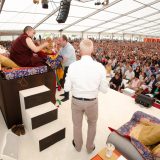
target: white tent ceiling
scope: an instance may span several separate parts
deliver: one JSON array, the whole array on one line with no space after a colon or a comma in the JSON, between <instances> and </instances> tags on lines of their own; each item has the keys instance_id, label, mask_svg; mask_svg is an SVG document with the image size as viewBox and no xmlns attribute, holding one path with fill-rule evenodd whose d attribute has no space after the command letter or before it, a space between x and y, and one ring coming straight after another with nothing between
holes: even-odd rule
<instances>
[{"instance_id":1,"label":"white tent ceiling","mask_svg":"<svg viewBox=\"0 0 160 160\"><path fill-rule=\"evenodd\" d=\"M63 24L57 24L56 19L58 12L56 12L50 17L48 15L57 9L60 4L60 0L49 0L49 9L42 9L41 4L37 5L33 4L33 0L5 0L4 6L0 15L0 31L17 30L22 30L26 25L37 26L36 30L59 30L75 32L94 32L103 34L104 33L136 34L145 35L156 36L160 36L160 0L110 0L108 6L94 6L95 1L92 1L84 3L72 0L69 15L67 21ZM42 24L38 22L40 22L46 18L46 19Z\"/></svg>"}]
</instances>

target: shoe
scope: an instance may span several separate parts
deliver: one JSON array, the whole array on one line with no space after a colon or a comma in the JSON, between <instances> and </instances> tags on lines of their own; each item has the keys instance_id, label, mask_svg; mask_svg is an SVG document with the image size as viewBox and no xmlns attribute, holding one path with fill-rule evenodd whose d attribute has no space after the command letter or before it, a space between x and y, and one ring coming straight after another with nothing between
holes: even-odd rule
<instances>
[{"instance_id":1,"label":"shoe","mask_svg":"<svg viewBox=\"0 0 160 160\"><path fill-rule=\"evenodd\" d=\"M95 145L91 151L88 151L89 154L93 152L95 149Z\"/></svg>"},{"instance_id":2,"label":"shoe","mask_svg":"<svg viewBox=\"0 0 160 160\"><path fill-rule=\"evenodd\" d=\"M18 125L21 135L25 135L25 132L24 125L20 124L22 125Z\"/></svg>"},{"instance_id":3,"label":"shoe","mask_svg":"<svg viewBox=\"0 0 160 160\"><path fill-rule=\"evenodd\" d=\"M64 92L63 94L60 94L60 96L65 96Z\"/></svg>"},{"instance_id":4,"label":"shoe","mask_svg":"<svg viewBox=\"0 0 160 160\"><path fill-rule=\"evenodd\" d=\"M82 150L80 148L79 151L76 147L74 140L72 140L72 143L76 151L79 152Z\"/></svg>"},{"instance_id":5,"label":"shoe","mask_svg":"<svg viewBox=\"0 0 160 160\"><path fill-rule=\"evenodd\" d=\"M64 97L61 101L64 102L70 99L68 97Z\"/></svg>"},{"instance_id":6,"label":"shoe","mask_svg":"<svg viewBox=\"0 0 160 160\"><path fill-rule=\"evenodd\" d=\"M75 143L73 139L72 142L72 143L75 149Z\"/></svg>"},{"instance_id":7,"label":"shoe","mask_svg":"<svg viewBox=\"0 0 160 160\"><path fill-rule=\"evenodd\" d=\"M18 136L20 136L20 129L16 126L18 125L14 125L11 127L11 131Z\"/></svg>"}]
</instances>

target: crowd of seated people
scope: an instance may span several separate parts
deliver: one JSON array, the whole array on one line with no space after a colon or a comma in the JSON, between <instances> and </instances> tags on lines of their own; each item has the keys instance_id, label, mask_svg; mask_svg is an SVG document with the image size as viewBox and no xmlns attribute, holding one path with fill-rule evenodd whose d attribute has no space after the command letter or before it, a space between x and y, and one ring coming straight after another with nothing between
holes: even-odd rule
<instances>
[{"instance_id":1,"label":"crowd of seated people","mask_svg":"<svg viewBox=\"0 0 160 160\"><path fill-rule=\"evenodd\" d=\"M8 51L11 44L11 42L10 41L4 42L6 41L0 41L0 54L8 56L6 55L9 55L9 51Z\"/></svg>"},{"instance_id":2,"label":"crowd of seated people","mask_svg":"<svg viewBox=\"0 0 160 160\"><path fill-rule=\"evenodd\" d=\"M0 41L0 47L1 45L0 49L2 47L6 49L7 50L9 50L11 45L11 41Z\"/></svg>"}]
</instances>

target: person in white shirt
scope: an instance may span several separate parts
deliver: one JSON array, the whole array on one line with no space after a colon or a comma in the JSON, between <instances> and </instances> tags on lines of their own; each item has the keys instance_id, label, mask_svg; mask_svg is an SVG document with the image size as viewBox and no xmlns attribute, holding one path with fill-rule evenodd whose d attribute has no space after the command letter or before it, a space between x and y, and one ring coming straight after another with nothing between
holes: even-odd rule
<instances>
[{"instance_id":1,"label":"person in white shirt","mask_svg":"<svg viewBox=\"0 0 160 160\"><path fill-rule=\"evenodd\" d=\"M112 68L114 69L116 65L117 61L118 60L114 57L113 61L112 62Z\"/></svg>"},{"instance_id":2,"label":"person in white shirt","mask_svg":"<svg viewBox=\"0 0 160 160\"><path fill-rule=\"evenodd\" d=\"M135 73L134 73L132 68L130 67L125 73L125 79L130 80L130 81L135 77Z\"/></svg>"},{"instance_id":3,"label":"person in white shirt","mask_svg":"<svg viewBox=\"0 0 160 160\"><path fill-rule=\"evenodd\" d=\"M88 129L86 146L88 153L90 153L95 149L94 138L95 140L96 130L96 125L98 117L98 91L105 93L107 92L108 85L106 79L106 72L104 66L98 62L94 61L91 57L91 53L93 52L93 43L91 40L87 39L86 40L82 40L80 44L80 52L81 58L80 60L73 63L69 66L68 72L65 80L64 89L67 92L72 91L72 101L71 106L72 110L73 130L73 134L74 138L72 142L74 147L77 151L81 151L82 146L83 142L82 135L82 125L83 115L85 114L87 117L88 125Z\"/></svg>"}]
</instances>

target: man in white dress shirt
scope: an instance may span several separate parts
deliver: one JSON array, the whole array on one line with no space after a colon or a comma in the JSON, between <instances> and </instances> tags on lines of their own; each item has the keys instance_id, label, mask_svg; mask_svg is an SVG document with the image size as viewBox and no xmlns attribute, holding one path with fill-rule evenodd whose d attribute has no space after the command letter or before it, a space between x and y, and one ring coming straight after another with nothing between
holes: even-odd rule
<instances>
[{"instance_id":1,"label":"man in white dress shirt","mask_svg":"<svg viewBox=\"0 0 160 160\"><path fill-rule=\"evenodd\" d=\"M72 91L72 102L71 106L72 110L73 130L74 139L72 140L73 145L77 151L81 151L82 146L83 142L82 135L82 125L83 115L85 114L87 117L88 125L88 129L86 146L88 153L90 153L95 149L94 138L95 140L96 130L96 125L98 117L98 91L105 93L107 92L108 85L106 79L106 71L103 65L95 61L91 58L91 54L93 51L93 43L91 40L87 39L86 40L82 40L80 44L80 52L81 58L80 60L73 63L69 66L67 75L65 80L64 89L67 92Z\"/></svg>"}]
</instances>

